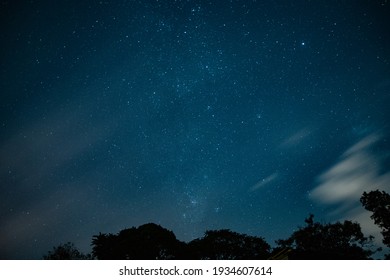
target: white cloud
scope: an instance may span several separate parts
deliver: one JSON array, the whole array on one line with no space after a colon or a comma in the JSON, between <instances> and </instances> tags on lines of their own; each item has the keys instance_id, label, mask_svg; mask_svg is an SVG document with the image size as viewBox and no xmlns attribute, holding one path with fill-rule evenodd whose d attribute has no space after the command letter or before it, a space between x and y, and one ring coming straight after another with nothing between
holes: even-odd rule
<instances>
[{"instance_id":1,"label":"white cloud","mask_svg":"<svg viewBox=\"0 0 390 280\"><path fill-rule=\"evenodd\" d=\"M371 134L360 141L356 144L354 145L345 152L344 155L350 155L354 153L356 153L370 147L378 141L380 140L380 136L377 134Z\"/></svg>"},{"instance_id":2,"label":"white cloud","mask_svg":"<svg viewBox=\"0 0 390 280\"><path fill-rule=\"evenodd\" d=\"M381 157L372 152L372 148L381 138L379 134L371 134L352 146L342 155L337 163L318 177L318 184L309 194L310 199L322 205L334 206L335 210L331 214L335 219L342 220L351 220L359 222L362 227L363 232L368 235L372 235L376 237L376 242L380 243L381 239L380 230L369 217L371 213L365 210L360 203L360 198L364 191L369 191L379 189L390 193L390 172L385 173L381 173Z\"/></svg>"}]
</instances>

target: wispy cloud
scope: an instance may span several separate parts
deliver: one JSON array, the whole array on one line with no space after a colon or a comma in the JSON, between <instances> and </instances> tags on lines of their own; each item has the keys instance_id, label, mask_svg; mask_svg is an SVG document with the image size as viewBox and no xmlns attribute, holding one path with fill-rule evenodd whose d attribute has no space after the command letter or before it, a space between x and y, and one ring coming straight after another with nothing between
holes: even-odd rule
<instances>
[{"instance_id":1,"label":"wispy cloud","mask_svg":"<svg viewBox=\"0 0 390 280\"><path fill-rule=\"evenodd\" d=\"M273 181L277 179L279 176L278 172L274 172L274 173L265 178L262 179L250 188L250 191L255 191L269 184Z\"/></svg>"},{"instance_id":2,"label":"wispy cloud","mask_svg":"<svg viewBox=\"0 0 390 280\"><path fill-rule=\"evenodd\" d=\"M369 217L370 213L363 208L359 201L364 191L369 191L378 189L390 192L390 172L385 173L381 172L381 157L373 152L373 148L382 137L378 134L371 134L352 146L344 152L337 163L318 177L318 184L309 194L310 199L320 204L325 205L334 206L335 210L330 214L336 219L345 219L354 220L360 223L364 232L379 237L377 241L381 240L380 232L379 228L375 225Z\"/></svg>"},{"instance_id":3,"label":"wispy cloud","mask_svg":"<svg viewBox=\"0 0 390 280\"><path fill-rule=\"evenodd\" d=\"M299 130L291 135L282 142L280 146L283 148L289 148L299 144L311 134L311 130L307 127Z\"/></svg>"},{"instance_id":4,"label":"wispy cloud","mask_svg":"<svg viewBox=\"0 0 390 280\"><path fill-rule=\"evenodd\" d=\"M96 177L96 172L85 172L78 177L74 177L62 175L60 180L58 174L66 174L68 168L76 168L81 158L100 145L111 136L113 119L104 120L92 126L88 124L89 118L93 105L87 105L81 109L77 107L78 100L66 107L56 108L49 112L45 118L36 119L29 124L19 128L17 132L11 135L0 144L0 191L2 198L3 213L0 214L1 221L0 234L1 238L0 245L4 250L0 253L0 258L7 258L26 251L35 252L30 248L39 248L34 251L38 251L49 246L42 240L51 240L54 244L70 240L78 242L74 235L82 227L93 227L84 223L90 217L94 207L88 203L89 195L94 195L89 188L100 184ZM84 220L74 228L70 227L69 223L72 219L76 221ZM35 258L36 256L24 255L20 258L29 257Z\"/></svg>"}]
</instances>

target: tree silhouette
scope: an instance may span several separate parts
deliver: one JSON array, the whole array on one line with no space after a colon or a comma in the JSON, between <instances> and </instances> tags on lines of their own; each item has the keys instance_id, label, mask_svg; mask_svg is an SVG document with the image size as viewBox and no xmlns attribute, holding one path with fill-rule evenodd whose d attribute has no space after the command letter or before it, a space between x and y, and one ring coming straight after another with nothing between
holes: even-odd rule
<instances>
[{"instance_id":1,"label":"tree silhouette","mask_svg":"<svg viewBox=\"0 0 390 280\"><path fill-rule=\"evenodd\" d=\"M232 260L263 259L326 259L335 260L346 259L350 260L357 259L369 259L374 252L369 249L372 243L373 237L365 237L362 232L359 223L348 221L324 224L314 221L314 216L310 215L305 221L305 227L301 227L288 238L276 241L278 247L274 249L271 256L271 247L263 238L237 233L227 229L206 231L202 238L195 239L188 243L177 240L173 232L153 223L143 225L122 230L117 234L102 234L94 235L92 241L92 256L82 254L70 242L54 247L43 259L55 259L59 260L72 259L96 259L116 260L129 259L143 260L172 259ZM382 209L388 210L388 195L381 193L380 198L384 200L385 206L381 208L374 203L378 198L378 192L373 195L364 193L361 202L375 213L380 213L379 218L380 224L387 229L388 216L384 216L385 211Z\"/></svg>"},{"instance_id":2,"label":"tree silhouette","mask_svg":"<svg viewBox=\"0 0 390 280\"><path fill-rule=\"evenodd\" d=\"M383 191L375 190L377 191L372 191L368 193L364 192L360 200L366 210L373 212L371 217L378 226L382 229L383 241L384 244L390 247L390 194Z\"/></svg>"},{"instance_id":3,"label":"tree silhouette","mask_svg":"<svg viewBox=\"0 0 390 280\"><path fill-rule=\"evenodd\" d=\"M75 247L73 243L69 242L60 245L56 247L53 247L53 250L48 252L48 254L43 256L43 259L48 260L82 260L91 259L91 255L89 254L86 255L82 253L76 248Z\"/></svg>"},{"instance_id":4,"label":"tree silhouette","mask_svg":"<svg viewBox=\"0 0 390 280\"><path fill-rule=\"evenodd\" d=\"M191 252L191 258L198 259L223 260L236 260L259 259L267 259L270 254L270 246L263 238L250 236L243 234L236 233L226 229L221 230L210 230L206 232L203 238L194 240L189 243L189 252Z\"/></svg>"},{"instance_id":5,"label":"tree silhouette","mask_svg":"<svg viewBox=\"0 0 390 280\"><path fill-rule=\"evenodd\" d=\"M136 228L134 227L120 231L117 235L109 234L101 234L93 236L92 249L93 256L99 259L136 259L140 260L163 259L181 259L185 257L185 243L177 240L173 232L153 223L149 223Z\"/></svg>"},{"instance_id":6,"label":"tree silhouette","mask_svg":"<svg viewBox=\"0 0 390 280\"><path fill-rule=\"evenodd\" d=\"M118 245L117 236L112 234L105 234L99 233L99 235L94 235L92 241L92 256L98 259L106 260L110 260L121 259L120 257L119 259L120 251L119 253L120 248ZM122 259L126 259L123 256Z\"/></svg>"},{"instance_id":7,"label":"tree silhouette","mask_svg":"<svg viewBox=\"0 0 390 280\"><path fill-rule=\"evenodd\" d=\"M322 224L318 222L314 222L314 216L312 214L305 220L306 226L295 231L288 239L275 241L281 248L291 248L293 249L289 255L289 259L316 259L321 260L330 259L335 260L346 259L350 260L357 259L368 259L374 252L366 248L370 244L373 237L365 237L362 232L359 224L350 221L338 222L331 224Z\"/></svg>"}]
</instances>

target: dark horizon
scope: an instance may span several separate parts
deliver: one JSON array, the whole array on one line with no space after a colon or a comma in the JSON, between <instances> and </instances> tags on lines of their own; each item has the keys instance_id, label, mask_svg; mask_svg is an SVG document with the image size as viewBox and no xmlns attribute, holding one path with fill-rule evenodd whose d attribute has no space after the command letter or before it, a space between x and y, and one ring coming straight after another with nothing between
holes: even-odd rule
<instances>
[{"instance_id":1,"label":"dark horizon","mask_svg":"<svg viewBox=\"0 0 390 280\"><path fill-rule=\"evenodd\" d=\"M151 222L172 230L178 239L186 242L203 236L205 230L226 228L243 234L264 237L272 246L275 238L287 238L312 212L318 221L331 222L348 220L357 221L366 235L374 235L378 246L383 236L359 201L363 192L379 189L390 193L390 143L389 139L390 101L390 2L382 1L165 1L150 0L142 1L23 1L1 1L0 12L1 67L0 74L0 259L39 259L54 246L70 241L83 252L90 252L90 237L101 232L118 232L123 229Z\"/></svg>"}]
</instances>

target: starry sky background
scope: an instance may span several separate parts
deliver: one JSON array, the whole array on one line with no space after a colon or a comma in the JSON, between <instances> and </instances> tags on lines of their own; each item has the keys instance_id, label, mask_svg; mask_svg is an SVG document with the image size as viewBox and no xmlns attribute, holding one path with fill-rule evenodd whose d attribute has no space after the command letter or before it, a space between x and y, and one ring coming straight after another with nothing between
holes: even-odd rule
<instances>
[{"instance_id":1,"label":"starry sky background","mask_svg":"<svg viewBox=\"0 0 390 280\"><path fill-rule=\"evenodd\" d=\"M162 1L153 0L131 1L1 1L0 8L0 259L38 259L55 245L70 241L84 252L89 252L93 234L114 232L153 221L173 231L179 240L188 241L202 236L205 230L227 228L242 233L264 237L273 246L276 239L288 237L312 212L322 222L350 219L360 222L365 232L380 236L359 201L362 192L373 189L390 190L390 145L389 141L390 99L390 4L387 0L345 1Z\"/></svg>"}]
</instances>

